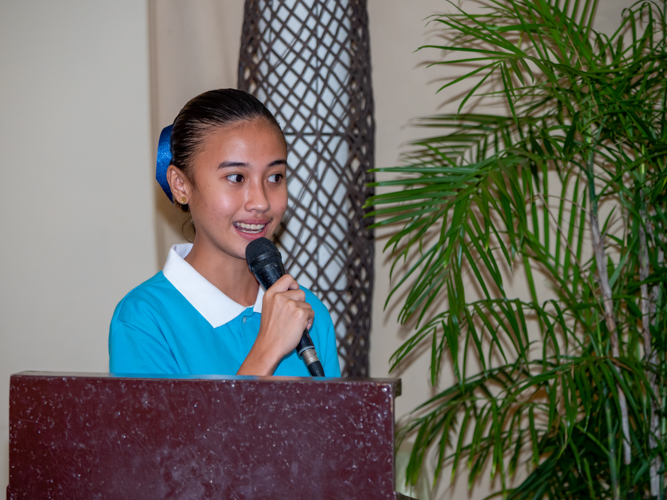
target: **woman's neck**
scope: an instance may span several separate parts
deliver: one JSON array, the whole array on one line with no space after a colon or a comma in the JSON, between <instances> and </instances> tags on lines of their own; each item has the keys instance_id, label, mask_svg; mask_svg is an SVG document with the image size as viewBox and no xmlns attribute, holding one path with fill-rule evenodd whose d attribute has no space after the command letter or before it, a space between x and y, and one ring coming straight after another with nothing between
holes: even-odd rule
<instances>
[{"instance_id":1,"label":"woman's neck","mask_svg":"<svg viewBox=\"0 0 667 500\"><path fill-rule=\"evenodd\" d=\"M185 259L195 270L232 300L244 306L251 306L255 304L259 286L254 276L250 271L245 260L236 258L212 249L208 249L195 243L192 249Z\"/></svg>"}]
</instances>

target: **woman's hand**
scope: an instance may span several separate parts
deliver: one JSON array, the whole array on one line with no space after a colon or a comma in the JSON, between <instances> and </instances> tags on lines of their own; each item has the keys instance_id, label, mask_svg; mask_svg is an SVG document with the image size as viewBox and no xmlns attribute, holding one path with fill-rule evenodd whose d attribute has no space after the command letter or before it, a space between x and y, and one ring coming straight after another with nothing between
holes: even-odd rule
<instances>
[{"instance_id":1,"label":"woman's hand","mask_svg":"<svg viewBox=\"0 0 667 500\"><path fill-rule=\"evenodd\" d=\"M260 330L256 341L236 375L272 375L281 359L295 349L301 339L304 330L312 326L314 318L314 312L309 304L305 300L305 294L291 276L286 274L274 283L266 292L263 299Z\"/></svg>"}]
</instances>

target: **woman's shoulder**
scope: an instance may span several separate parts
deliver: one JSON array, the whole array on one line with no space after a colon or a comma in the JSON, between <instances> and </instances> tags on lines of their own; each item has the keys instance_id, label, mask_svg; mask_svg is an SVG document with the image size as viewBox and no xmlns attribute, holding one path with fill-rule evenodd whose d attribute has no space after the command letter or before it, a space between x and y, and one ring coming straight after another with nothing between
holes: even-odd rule
<instances>
[{"instance_id":1,"label":"woman's shoulder","mask_svg":"<svg viewBox=\"0 0 667 500\"><path fill-rule=\"evenodd\" d=\"M308 289L302 286L299 287L304 291L306 295L305 299L308 304L310 304L315 314L316 322L319 326L318 330L325 326L327 330L333 328L333 324L330 313L328 309L317 296L317 295Z\"/></svg>"},{"instance_id":2,"label":"woman's shoulder","mask_svg":"<svg viewBox=\"0 0 667 500\"><path fill-rule=\"evenodd\" d=\"M311 291L307 288L303 286L299 285L301 289L305 292L306 296L305 301L309 303L314 310L322 308L327 311L329 310L326 307L318 297Z\"/></svg>"},{"instance_id":3,"label":"woman's shoulder","mask_svg":"<svg viewBox=\"0 0 667 500\"><path fill-rule=\"evenodd\" d=\"M154 308L159 305L164 305L175 290L173 286L165 277L161 271L152 277L139 285L126 294L117 305L113 315L112 322L117 320L122 321L126 320L128 316L134 317L138 311L147 310Z\"/></svg>"}]
</instances>

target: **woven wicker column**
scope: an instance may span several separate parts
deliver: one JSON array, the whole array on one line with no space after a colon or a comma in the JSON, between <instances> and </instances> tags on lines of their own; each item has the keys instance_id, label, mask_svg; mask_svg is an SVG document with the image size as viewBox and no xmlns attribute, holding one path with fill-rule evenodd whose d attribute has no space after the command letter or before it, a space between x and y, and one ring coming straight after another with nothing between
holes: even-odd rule
<instances>
[{"instance_id":1,"label":"woven wicker column","mask_svg":"<svg viewBox=\"0 0 667 500\"><path fill-rule=\"evenodd\" d=\"M254 94L274 113L284 130L288 144L290 205L278 237L288 271L302 284L318 295L330 310L335 327L343 376L368 377L368 355L372 308L373 266L373 235L369 227L372 221L363 217L363 204L374 191L365 184L374 180L369 170L374 164L374 130L370 59L366 0L246 0L239 68L239 88Z\"/></svg>"}]
</instances>

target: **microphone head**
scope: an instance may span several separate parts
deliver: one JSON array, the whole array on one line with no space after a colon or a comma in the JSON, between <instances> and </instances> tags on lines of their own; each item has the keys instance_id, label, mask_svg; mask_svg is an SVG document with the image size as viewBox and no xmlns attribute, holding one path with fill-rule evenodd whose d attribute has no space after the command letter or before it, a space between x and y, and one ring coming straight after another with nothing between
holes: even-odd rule
<instances>
[{"instance_id":1,"label":"microphone head","mask_svg":"<svg viewBox=\"0 0 667 500\"><path fill-rule=\"evenodd\" d=\"M246 260L250 270L255 276L260 285L266 290L272 286L281 276L285 274L281 256L277 248L272 242L265 238L259 238L248 244L246 248Z\"/></svg>"},{"instance_id":2,"label":"microphone head","mask_svg":"<svg viewBox=\"0 0 667 500\"><path fill-rule=\"evenodd\" d=\"M251 270L257 266L260 262L264 265L278 262L282 263L281 255L276 246L271 241L263 237L252 241L246 246L246 260Z\"/></svg>"}]
</instances>

